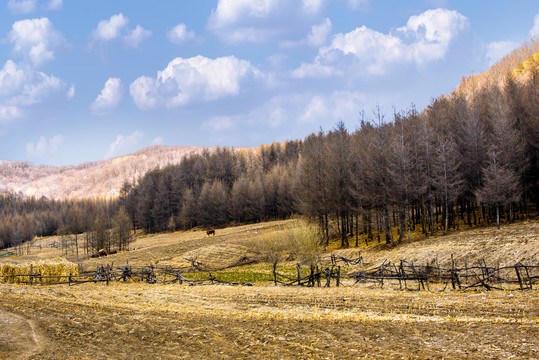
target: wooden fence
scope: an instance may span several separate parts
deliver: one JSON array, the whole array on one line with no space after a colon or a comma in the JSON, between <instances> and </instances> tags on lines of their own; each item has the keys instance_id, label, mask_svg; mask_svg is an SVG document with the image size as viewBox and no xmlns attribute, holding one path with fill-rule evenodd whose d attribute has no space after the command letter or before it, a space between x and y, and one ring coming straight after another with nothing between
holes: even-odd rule
<instances>
[{"instance_id":1,"label":"wooden fence","mask_svg":"<svg viewBox=\"0 0 539 360\"><path fill-rule=\"evenodd\" d=\"M400 289L419 290L430 290L429 284L443 285L443 290L449 288L462 290L481 287L488 290L497 289L501 290L508 287L521 290L532 289L539 281L539 265L526 265L518 263L511 266L487 266L485 261L473 266L457 267L452 259L452 268L444 268L433 265L420 265L403 260L398 263L392 263L386 260L378 267L347 273L342 269L355 265L361 265L362 258L350 259L341 256L333 255L319 260L317 265L309 267L309 275L301 275L301 265L297 264L297 276L291 276L273 272L273 281L275 285L285 286L330 287L332 283L336 286L343 285L343 280L348 279L347 285L370 282L377 283L382 287L388 283L398 283ZM206 268L200 263L193 261L190 267L183 268L148 266L132 266L128 264L115 268L113 264L101 265L94 270L85 270L80 266L78 275L43 275L39 273L3 275L4 280L10 280L20 276L18 283L50 285L59 284L75 285L79 284L104 282L108 284L113 281L139 281L154 284L221 284L251 286L251 283L217 280L212 273L250 262L246 258L228 266L212 269ZM200 272L208 274L206 279L189 279L183 276L186 273Z\"/></svg>"},{"instance_id":2,"label":"wooden fence","mask_svg":"<svg viewBox=\"0 0 539 360\"><path fill-rule=\"evenodd\" d=\"M363 271L359 271L348 274L356 283L365 282L377 282L382 288L385 282L394 282L398 281L400 288L408 289L415 283L418 290L429 289L429 283L435 283L444 285L444 291L450 284L453 289L466 289L482 287L488 290L497 289L502 291L504 285L511 285L515 288L523 290L530 289L539 282L539 265L526 265L518 263L511 266L494 267L488 266L484 260L478 265L472 266L456 267L454 260L450 269L431 265L419 265L403 260L398 263L392 263L386 260L380 266Z\"/></svg>"}]
</instances>

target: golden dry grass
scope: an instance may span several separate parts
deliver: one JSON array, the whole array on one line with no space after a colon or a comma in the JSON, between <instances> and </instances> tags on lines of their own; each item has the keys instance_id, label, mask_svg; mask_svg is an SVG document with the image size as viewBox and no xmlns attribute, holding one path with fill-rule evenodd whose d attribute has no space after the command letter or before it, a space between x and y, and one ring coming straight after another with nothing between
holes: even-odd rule
<instances>
[{"instance_id":1,"label":"golden dry grass","mask_svg":"<svg viewBox=\"0 0 539 360\"><path fill-rule=\"evenodd\" d=\"M188 267L194 259L204 268L215 269L226 267L239 262L265 264L264 245L271 239L286 242L292 229L303 226L301 220L290 220L270 222L218 229L215 236L207 236L205 230L200 230L140 236L131 244L131 250L113 255L106 258L82 259L83 249L83 236L79 237L79 253L85 268L93 268L101 264L113 263L118 267L128 262L135 266L155 265L159 266ZM513 265L518 262L525 264L538 265L539 253L539 221L528 221L504 226L500 229L489 227L449 233L451 234L418 239L410 243L404 242L396 246L388 246L374 242L367 248L362 242L359 248L340 249L338 240L331 243L322 257L327 258L332 253L351 258L357 258L360 252L364 259L363 268L379 265L386 260L397 262L402 259L422 265L436 260L441 267L450 267L452 254L459 267L465 264L474 265L484 260L490 266L502 266ZM60 249L47 247L50 243L59 240L54 237L34 241L30 255L8 257L0 259L0 263L21 263L53 258L61 256ZM289 257L285 250L280 265L294 267L294 262L285 262ZM66 259L76 263L74 250Z\"/></svg>"},{"instance_id":2,"label":"golden dry grass","mask_svg":"<svg viewBox=\"0 0 539 360\"><path fill-rule=\"evenodd\" d=\"M539 265L539 221L527 221L514 224L506 225L500 228L490 227L454 232L444 236L442 235L414 241L410 243L405 242L395 247L380 245L375 245L363 250L364 266L378 266L386 259L392 262L399 262L401 259L424 265L436 259L441 267L451 267L451 254L459 266L463 266L465 262L469 265L475 265L484 260L490 266L510 266L519 263L533 265ZM346 250L337 250L336 252L345 255L355 252L351 249Z\"/></svg>"}]
</instances>

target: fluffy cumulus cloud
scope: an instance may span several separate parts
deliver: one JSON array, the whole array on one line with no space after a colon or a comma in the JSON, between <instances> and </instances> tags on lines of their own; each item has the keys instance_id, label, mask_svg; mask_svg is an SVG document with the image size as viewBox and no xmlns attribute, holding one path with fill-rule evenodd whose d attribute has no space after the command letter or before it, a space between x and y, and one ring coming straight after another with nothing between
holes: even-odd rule
<instances>
[{"instance_id":1,"label":"fluffy cumulus cloud","mask_svg":"<svg viewBox=\"0 0 539 360\"><path fill-rule=\"evenodd\" d=\"M535 37L539 38L539 12L534 18L534 23L532 28L529 33L531 37Z\"/></svg>"},{"instance_id":2,"label":"fluffy cumulus cloud","mask_svg":"<svg viewBox=\"0 0 539 360\"><path fill-rule=\"evenodd\" d=\"M512 41L501 41L497 42L493 42L487 45L487 51L486 55L489 66L493 65L517 47L519 46L519 43Z\"/></svg>"},{"instance_id":3,"label":"fluffy cumulus cloud","mask_svg":"<svg viewBox=\"0 0 539 360\"><path fill-rule=\"evenodd\" d=\"M49 139L44 136L40 136L39 142L35 143L29 142L26 147L27 155L32 158L39 157L50 154L53 154L57 152L61 144L63 143L64 139L63 135L57 135Z\"/></svg>"},{"instance_id":4,"label":"fluffy cumulus cloud","mask_svg":"<svg viewBox=\"0 0 539 360\"><path fill-rule=\"evenodd\" d=\"M303 37L314 21L318 20L325 5L325 0L304 0L300 1L278 0L219 0L216 8L212 11L208 23L208 29L213 32L224 41L232 43L240 43L245 42L260 43L275 39L279 39L284 36L290 37L297 33Z\"/></svg>"},{"instance_id":5,"label":"fluffy cumulus cloud","mask_svg":"<svg viewBox=\"0 0 539 360\"><path fill-rule=\"evenodd\" d=\"M7 60L0 69L0 123L4 124L24 116L26 110L38 106L46 106L54 98L68 99L74 97L74 86L66 91L66 84L61 80L53 75L48 75L38 69L43 65L55 59L56 51L65 44L65 40L61 33L55 30L51 21L46 18L21 20L14 23L8 35L8 39L12 46L12 55L20 58L16 60Z\"/></svg>"},{"instance_id":6,"label":"fluffy cumulus cloud","mask_svg":"<svg viewBox=\"0 0 539 360\"><path fill-rule=\"evenodd\" d=\"M167 32L167 37L171 43L179 45L186 43L192 42L196 37L196 36L193 30L188 31L185 24L182 23L175 26Z\"/></svg>"},{"instance_id":7,"label":"fluffy cumulus cloud","mask_svg":"<svg viewBox=\"0 0 539 360\"><path fill-rule=\"evenodd\" d=\"M108 158L116 156L136 150L142 139L144 135L143 132L137 130L129 135L118 135L113 143L111 143L105 155L106 158Z\"/></svg>"},{"instance_id":8,"label":"fluffy cumulus cloud","mask_svg":"<svg viewBox=\"0 0 539 360\"><path fill-rule=\"evenodd\" d=\"M455 11L443 9L426 10L423 14L410 17L406 25L386 34L363 26L346 33L335 34L330 45L319 49L319 54L312 64L328 73L327 66L355 65L361 72L372 75L383 75L392 65L400 63L414 63L420 66L424 64L444 58L453 39L461 33L469 25L466 17ZM298 69L295 75L309 75L316 76L316 67L309 68L302 64L303 69Z\"/></svg>"},{"instance_id":9,"label":"fluffy cumulus cloud","mask_svg":"<svg viewBox=\"0 0 539 360\"><path fill-rule=\"evenodd\" d=\"M40 18L38 19L31 19L21 20L14 23L8 37L13 46L12 51L14 55L23 57L26 61L31 62L34 66L38 67L45 63L55 59L55 52L65 44L65 40L63 36L59 31L55 30L51 21L47 18Z\"/></svg>"},{"instance_id":10,"label":"fluffy cumulus cloud","mask_svg":"<svg viewBox=\"0 0 539 360\"><path fill-rule=\"evenodd\" d=\"M136 105L142 109L149 109L164 106L168 108L180 107L193 102L207 102L226 97L235 96L239 94L242 82L250 78L261 76L257 68L247 61L238 59L233 56L212 59L200 56L189 58L183 58L179 57L172 60L164 70L158 71L156 79L145 76L137 78L130 86L130 93Z\"/></svg>"},{"instance_id":11,"label":"fluffy cumulus cloud","mask_svg":"<svg viewBox=\"0 0 539 360\"><path fill-rule=\"evenodd\" d=\"M91 110L94 114L100 115L104 115L109 113L117 107L121 102L123 98L124 89L121 80L118 78L109 78L106 82L104 87L101 92L90 106Z\"/></svg>"},{"instance_id":12,"label":"fluffy cumulus cloud","mask_svg":"<svg viewBox=\"0 0 539 360\"><path fill-rule=\"evenodd\" d=\"M141 25L137 25L134 29L129 28L129 19L121 13L109 17L109 19L100 21L97 27L93 32L91 45L95 45L97 43L103 43L120 39L126 46L135 48L139 47L141 43L151 37L151 31L144 29Z\"/></svg>"},{"instance_id":13,"label":"fluffy cumulus cloud","mask_svg":"<svg viewBox=\"0 0 539 360\"><path fill-rule=\"evenodd\" d=\"M0 71L0 106L13 109L4 114L20 115L20 110L14 112L14 108L36 105L44 102L50 97L65 91L65 84L59 79L55 77L36 70L28 66L23 66L19 65L12 60L8 60Z\"/></svg>"}]
</instances>

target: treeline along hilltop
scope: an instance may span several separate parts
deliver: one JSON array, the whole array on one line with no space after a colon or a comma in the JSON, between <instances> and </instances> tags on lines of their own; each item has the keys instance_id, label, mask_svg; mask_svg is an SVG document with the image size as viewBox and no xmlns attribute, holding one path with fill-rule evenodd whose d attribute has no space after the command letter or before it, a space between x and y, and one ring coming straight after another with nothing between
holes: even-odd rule
<instances>
[{"instance_id":1,"label":"treeline along hilltop","mask_svg":"<svg viewBox=\"0 0 539 360\"><path fill-rule=\"evenodd\" d=\"M303 139L265 145L255 149L216 148L186 155L178 163L155 169L124 183L117 198L105 200L58 200L36 199L9 193L0 196L0 246L5 247L22 243L37 235L87 232L95 236L88 246L96 249L102 247L125 248L127 240L120 235L120 228L139 229L150 233L198 227L212 228L234 223L244 223L287 218L295 214L305 215L318 223L326 243L336 231L344 248L361 232L368 240L395 243L409 239L413 232L432 233L462 226L475 226L512 221L535 214L539 204L539 43L532 39L485 73L463 79L461 86L451 93L434 99L421 113L414 108L387 114L378 108L361 113L358 129L348 129L339 121L333 129L312 134Z\"/></svg>"}]
</instances>

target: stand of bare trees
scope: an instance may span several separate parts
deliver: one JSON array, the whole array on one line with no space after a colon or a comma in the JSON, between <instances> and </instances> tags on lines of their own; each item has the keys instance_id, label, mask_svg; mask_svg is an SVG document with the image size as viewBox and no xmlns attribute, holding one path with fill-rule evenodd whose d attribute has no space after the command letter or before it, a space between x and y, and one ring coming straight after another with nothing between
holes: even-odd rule
<instances>
[{"instance_id":1,"label":"stand of bare trees","mask_svg":"<svg viewBox=\"0 0 539 360\"><path fill-rule=\"evenodd\" d=\"M309 135L305 140L262 146L258 153L245 153L226 148L186 158L178 165L150 172L133 184L125 184L120 201L136 227L152 232L182 228L223 226L230 223L240 223L285 218L298 211L319 223L323 236L322 244L327 245L331 236L339 235L342 247L348 247L355 235L357 245L360 234L367 234L367 242L375 240L389 244L410 240L412 232L420 231L427 235L463 226L479 226L526 217L539 205L539 123L538 60L519 73L507 73L490 80L472 78L464 80L462 86L451 94L437 98L420 114L413 108L402 112L395 111L391 122L379 107L369 116L362 112L359 129L349 132L341 121L332 130Z\"/></svg>"}]
</instances>

